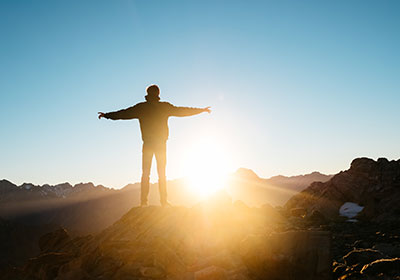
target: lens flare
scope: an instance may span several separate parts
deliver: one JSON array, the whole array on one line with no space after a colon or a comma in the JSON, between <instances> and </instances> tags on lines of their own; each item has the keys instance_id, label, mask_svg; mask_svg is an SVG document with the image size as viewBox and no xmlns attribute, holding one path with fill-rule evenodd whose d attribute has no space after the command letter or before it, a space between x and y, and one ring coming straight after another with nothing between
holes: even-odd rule
<instances>
[{"instance_id":1,"label":"lens flare","mask_svg":"<svg viewBox=\"0 0 400 280\"><path fill-rule=\"evenodd\" d=\"M187 185L191 190L203 198L208 196L225 187L228 175L231 170L231 163L224 150L224 147L214 140L209 138L201 138L190 146L186 155L185 160L184 172L185 174Z\"/></svg>"}]
</instances>

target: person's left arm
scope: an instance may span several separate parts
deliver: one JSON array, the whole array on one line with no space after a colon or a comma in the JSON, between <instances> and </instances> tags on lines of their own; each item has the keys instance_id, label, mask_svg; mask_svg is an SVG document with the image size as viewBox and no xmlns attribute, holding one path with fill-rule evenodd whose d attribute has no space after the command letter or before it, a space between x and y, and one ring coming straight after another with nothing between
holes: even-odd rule
<instances>
[{"instance_id":1,"label":"person's left arm","mask_svg":"<svg viewBox=\"0 0 400 280\"><path fill-rule=\"evenodd\" d=\"M170 113L171 116L175 116L180 117L190 116L199 114L203 112L206 112L211 113L210 107L201 108L185 107L175 106L171 104Z\"/></svg>"}]
</instances>

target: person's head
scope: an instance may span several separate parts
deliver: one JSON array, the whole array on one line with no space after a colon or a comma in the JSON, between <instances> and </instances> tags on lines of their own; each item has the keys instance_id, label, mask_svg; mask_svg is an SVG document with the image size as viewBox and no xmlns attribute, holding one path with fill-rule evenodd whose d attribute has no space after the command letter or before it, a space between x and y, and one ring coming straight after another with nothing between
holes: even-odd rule
<instances>
[{"instance_id":1,"label":"person's head","mask_svg":"<svg viewBox=\"0 0 400 280\"><path fill-rule=\"evenodd\" d=\"M145 97L146 100L149 101L158 101L160 100L159 93L160 95L160 90L158 86L154 84L149 86L146 89L147 95Z\"/></svg>"}]
</instances>

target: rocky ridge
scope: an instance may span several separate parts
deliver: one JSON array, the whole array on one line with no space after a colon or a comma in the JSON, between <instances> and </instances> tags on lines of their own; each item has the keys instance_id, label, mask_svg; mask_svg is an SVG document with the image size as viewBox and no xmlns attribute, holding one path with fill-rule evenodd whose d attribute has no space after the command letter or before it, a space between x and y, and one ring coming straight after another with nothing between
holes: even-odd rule
<instances>
[{"instance_id":1,"label":"rocky ridge","mask_svg":"<svg viewBox=\"0 0 400 280\"><path fill-rule=\"evenodd\" d=\"M0 180L0 217L9 220L36 225L54 223L73 231L83 233L93 233L105 228L117 220L133 206L139 204L140 192L140 183L130 184L119 190L107 188L101 185L96 186L92 183L80 183L73 186L68 183L53 185L46 184L41 186L27 183L18 186L6 180ZM283 191L287 189L305 188L307 184L319 178L325 179L330 177L325 175L315 176L315 173L300 176L288 177L280 176L272 189L267 179L260 179L253 171L241 168L233 175L228 188L234 200L241 199L247 204L259 206L272 201L283 193L285 202L292 194ZM183 179L168 181L169 198L174 205L192 206L200 201L198 196L187 187ZM151 204L158 204L159 199L156 185L152 184L149 200ZM90 225L84 222L89 219L93 221ZM250 179L249 174L253 174Z\"/></svg>"},{"instance_id":2,"label":"rocky ridge","mask_svg":"<svg viewBox=\"0 0 400 280\"><path fill-rule=\"evenodd\" d=\"M385 158L381 158L376 161L366 158L358 158L352 161L350 169L339 173L326 183L314 182L307 188L298 194L292 197L285 205L286 209L303 208L310 214L314 211L317 211L329 219L337 219L340 207L346 202L354 202L364 207L358 218L372 222L383 223L387 223L400 222L400 181L400 160L396 160L389 161Z\"/></svg>"},{"instance_id":3,"label":"rocky ridge","mask_svg":"<svg viewBox=\"0 0 400 280\"><path fill-rule=\"evenodd\" d=\"M317 182L293 197L286 203L285 208L293 224L301 228L309 226L309 224L320 225L332 233L333 274L335 279L400 279L400 234L399 230L400 214L400 160L392 161L382 158L376 161L366 158L357 158L351 164L350 169L339 173L326 183ZM353 219L349 220L339 215L339 208L349 201L363 207L361 212Z\"/></svg>"},{"instance_id":4,"label":"rocky ridge","mask_svg":"<svg viewBox=\"0 0 400 280\"><path fill-rule=\"evenodd\" d=\"M281 214L271 207L251 208L240 202L232 203L228 195L220 194L216 199L191 208L181 207L164 208L153 206L145 208L133 208L116 223L95 236L72 238L63 228L40 239L41 255L31 259L21 268L2 273L15 279L55 279L59 280L74 279L203 279L302 279L299 275L305 276L309 279L330 279L331 269L330 244L330 233L322 230L291 230L291 226Z\"/></svg>"}]
</instances>

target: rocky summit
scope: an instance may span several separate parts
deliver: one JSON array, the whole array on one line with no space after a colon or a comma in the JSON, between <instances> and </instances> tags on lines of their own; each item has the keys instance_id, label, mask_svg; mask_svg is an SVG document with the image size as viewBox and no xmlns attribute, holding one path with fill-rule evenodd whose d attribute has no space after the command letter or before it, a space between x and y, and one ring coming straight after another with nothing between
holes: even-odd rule
<instances>
[{"instance_id":1,"label":"rocky summit","mask_svg":"<svg viewBox=\"0 0 400 280\"><path fill-rule=\"evenodd\" d=\"M335 219L339 217L339 208L347 202L351 202L364 207L357 218L372 222L383 223L395 223L400 222L400 160L389 161L385 158L381 158L376 161L368 158L356 158L351 164L350 169L339 173L326 183L315 182L298 194L293 196L284 206L288 209L293 209L300 208L304 209L310 214L316 211L329 219Z\"/></svg>"},{"instance_id":2,"label":"rocky summit","mask_svg":"<svg viewBox=\"0 0 400 280\"><path fill-rule=\"evenodd\" d=\"M154 206L143 208L133 208L117 222L97 235L73 238L63 229L44 235L40 240L41 254L31 259L21 269L12 269L2 273L2 279L55 279L59 280L74 279L217 279L306 279L330 279L331 269L330 243L331 237L329 232L320 230L291 230L286 218L270 206L251 208L240 202L232 203L227 196L190 208L182 207L163 208Z\"/></svg>"}]
</instances>

